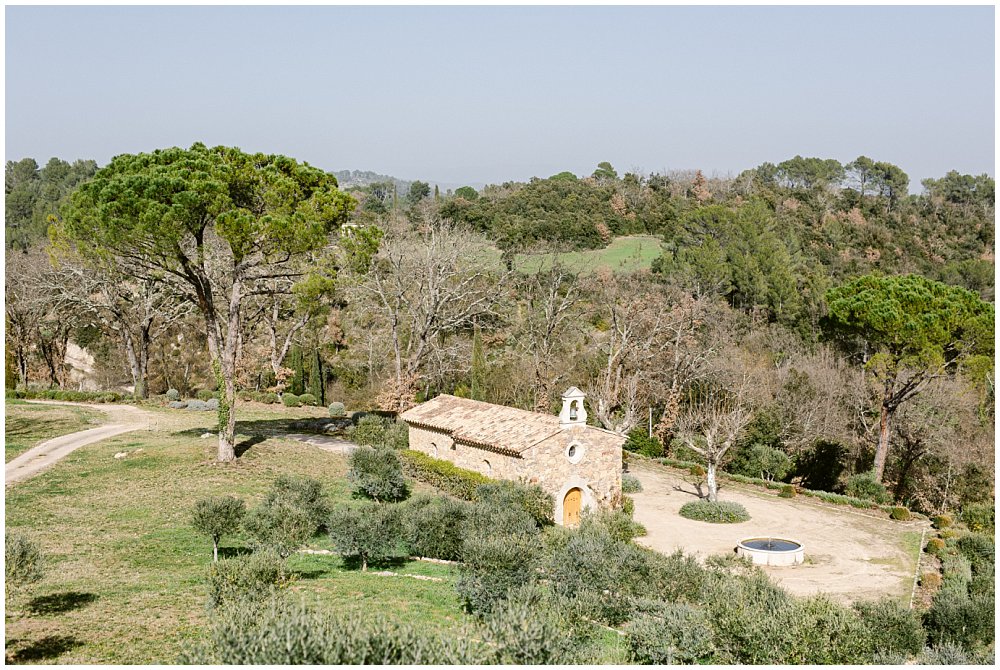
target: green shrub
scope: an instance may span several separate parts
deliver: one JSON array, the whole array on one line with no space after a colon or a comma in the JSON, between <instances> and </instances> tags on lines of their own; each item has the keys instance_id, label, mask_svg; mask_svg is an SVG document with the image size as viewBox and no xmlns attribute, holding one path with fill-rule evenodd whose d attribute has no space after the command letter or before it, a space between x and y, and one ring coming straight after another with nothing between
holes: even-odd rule
<instances>
[{"instance_id":1,"label":"green shrub","mask_svg":"<svg viewBox=\"0 0 1000 670\"><path fill-rule=\"evenodd\" d=\"M206 636L185 650L177 661L182 664L279 666L298 665L469 665L486 663L492 654L481 644L462 634L442 636L427 633L417 627L373 617L359 617L352 613L317 613L301 603L273 601L259 607L241 606L227 609L213 619L213 625Z\"/></svg>"},{"instance_id":2,"label":"green shrub","mask_svg":"<svg viewBox=\"0 0 1000 670\"><path fill-rule=\"evenodd\" d=\"M127 401L127 397L121 393L109 391L79 391L52 389L16 389L6 393L7 397L14 399L39 399L56 400L64 402L116 403Z\"/></svg>"},{"instance_id":3,"label":"green shrub","mask_svg":"<svg viewBox=\"0 0 1000 670\"><path fill-rule=\"evenodd\" d=\"M355 424L348 429L349 438L358 445L375 447L384 446L399 450L408 449L408 427L405 422L397 421L373 414L364 414Z\"/></svg>"},{"instance_id":4,"label":"green shrub","mask_svg":"<svg viewBox=\"0 0 1000 670\"><path fill-rule=\"evenodd\" d=\"M994 573L995 553L995 542L993 537L982 533L974 532L959 537L956 543L959 552L971 562L973 574Z\"/></svg>"},{"instance_id":5,"label":"green shrub","mask_svg":"<svg viewBox=\"0 0 1000 670\"><path fill-rule=\"evenodd\" d=\"M498 481L481 484L477 487L475 494L476 499L488 508L518 508L527 513L539 527L548 526L554 524L554 501L552 495L546 492L538 486L507 481Z\"/></svg>"},{"instance_id":6,"label":"green shrub","mask_svg":"<svg viewBox=\"0 0 1000 670\"><path fill-rule=\"evenodd\" d=\"M706 471L704 467L700 465L693 465L689 467L689 474L695 477L702 478L706 476Z\"/></svg>"},{"instance_id":7,"label":"green shrub","mask_svg":"<svg viewBox=\"0 0 1000 670\"><path fill-rule=\"evenodd\" d=\"M489 535L476 533L466 537L462 549L463 561L459 568L459 578L456 584L456 589L466 609L478 615L487 615L504 600L513 588L533 583L537 577L536 567L539 547L536 534L515 534L509 533Z\"/></svg>"},{"instance_id":8,"label":"green shrub","mask_svg":"<svg viewBox=\"0 0 1000 670\"><path fill-rule=\"evenodd\" d=\"M959 645L950 642L946 642L932 648L927 648L918 659L920 665L938 665L942 666L965 665L978 665L983 664L974 659L975 658Z\"/></svg>"},{"instance_id":9,"label":"green shrub","mask_svg":"<svg viewBox=\"0 0 1000 670\"><path fill-rule=\"evenodd\" d=\"M329 416L333 418L338 418L346 416L346 410L343 402L333 402L328 406Z\"/></svg>"},{"instance_id":10,"label":"green shrub","mask_svg":"<svg viewBox=\"0 0 1000 670\"><path fill-rule=\"evenodd\" d=\"M979 644L988 644L993 641L994 633L995 607L993 598L983 595L970 596L956 590L943 588L936 595L931 606L924 616L924 623L931 644L935 646L948 642L955 643L967 648L972 648Z\"/></svg>"},{"instance_id":11,"label":"green shrub","mask_svg":"<svg viewBox=\"0 0 1000 670\"><path fill-rule=\"evenodd\" d=\"M243 527L249 538L249 545L256 550L272 550L283 558L293 553L315 533L316 529L315 521L310 512L286 500L281 500L271 504L263 504L251 510L244 518Z\"/></svg>"},{"instance_id":12,"label":"green shrub","mask_svg":"<svg viewBox=\"0 0 1000 670\"><path fill-rule=\"evenodd\" d=\"M933 590L940 588L942 581L940 573L928 571L922 574L920 578L920 584L928 589Z\"/></svg>"},{"instance_id":13,"label":"green shrub","mask_svg":"<svg viewBox=\"0 0 1000 670\"><path fill-rule=\"evenodd\" d=\"M7 530L5 534L5 582L7 586L6 593L8 600L16 593L28 585L39 581L44 575L42 554L38 544L20 532Z\"/></svg>"},{"instance_id":14,"label":"green shrub","mask_svg":"<svg viewBox=\"0 0 1000 670\"><path fill-rule=\"evenodd\" d=\"M659 665L696 664L709 661L715 651L710 623L703 609L690 605L681 603L665 605L656 615L642 614L626 626L626 642L632 659L638 663Z\"/></svg>"},{"instance_id":15,"label":"green shrub","mask_svg":"<svg viewBox=\"0 0 1000 670\"><path fill-rule=\"evenodd\" d=\"M245 502L232 496L223 496L199 500L195 505L192 516L192 525L197 532L210 538L213 544L213 560L218 561L218 548L221 538L238 530L246 512Z\"/></svg>"},{"instance_id":16,"label":"green shrub","mask_svg":"<svg viewBox=\"0 0 1000 670\"><path fill-rule=\"evenodd\" d=\"M469 512L468 503L443 496L432 496L424 494L410 499L402 509L403 521L403 535L410 554L416 556L450 560L460 560L463 537L463 528Z\"/></svg>"},{"instance_id":17,"label":"green shrub","mask_svg":"<svg viewBox=\"0 0 1000 670\"><path fill-rule=\"evenodd\" d=\"M641 492L643 489L640 480L634 476L629 474L622 475L621 489L622 493L634 493Z\"/></svg>"},{"instance_id":18,"label":"green shrub","mask_svg":"<svg viewBox=\"0 0 1000 670\"><path fill-rule=\"evenodd\" d=\"M647 457L656 458L663 456L664 450L663 444L655 437L650 437L647 430L641 427L638 427L629 432L626 440L622 448L627 451L638 453Z\"/></svg>"},{"instance_id":19,"label":"green shrub","mask_svg":"<svg viewBox=\"0 0 1000 670\"><path fill-rule=\"evenodd\" d=\"M260 395L260 401L269 404L275 404L280 403L281 399L277 393L267 392Z\"/></svg>"},{"instance_id":20,"label":"green shrub","mask_svg":"<svg viewBox=\"0 0 1000 670\"><path fill-rule=\"evenodd\" d=\"M909 657L919 654L924 647L926 636L920 617L915 611L905 607L890 598L873 602L860 602L854 604L854 608L867 628L877 654L899 654Z\"/></svg>"},{"instance_id":21,"label":"green shrub","mask_svg":"<svg viewBox=\"0 0 1000 670\"><path fill-rule=\"evenodd\" d=\"M631 497L627 496L622 496L621 503L621 511L624 513L631 519L634 515L635 505L634 501Z\"/></svg>"},{"instance_id":22,"label":"green shrub","mask_svg":"<svg viewBox=\"0 0 1000 670\"><path fill-rule=\"evenodd\" d=\"M421 452L413 450L407 450L399 452L404 473L408 476L428 484L444 492L465 500L476 500L476 490L480 485L494 481L481 474L460 468L448 461L433 458Z\"/></svg>"},{"instance_id":23,"label":"green shrub","mask_svg":"<svg viewBox=\"0 0 1000 670\"><path fill-rule=\"evenodd\" d=\"M298 396L299 401L302 405L311 406L316 406L318 403L316 396L310 393L304 393Z\"/></svg>"},{"instance_id":24,"label":"green shrub","mask_svg":"<svg viewBox=\"0 0 1000 670\"><path fill-rule=\"evenodd\" d=\"M766 444L756 443L745 450L742 457L737 460L728 468L731 472L768 481L779 480L785 477L792 465L791 458L784 452Z\"/></svg>"},{"instance_id":25,"label":"green shrub","mask_svg":"<svg viewBox=\"0 0 1000 670\"><path fill-rule=\"evenodd\" d=\"M383 446L376 449L362 445L349 456L349 466L348 479L355 484L357 492L378 502L403 500L408 494L408 490L396 450Z\"/></svg>"},{"instance_id":26,"label":"green shrub","mask_svg":"<svg viewBox=\"0 0 1000 670\"><path fill-rule=\"evenodd\" d=\"M348 558L356 558L363 572L367 570L368 565L380 563L397 554L403 537L403 533L397 508L391 505L372 503L364 503L335 509L328 522L329 533L333 543L341 555Z\"/></svg>"},{"instance_id":27,"label":"green shrub","mask_svg":"<svg viewBox=\"0 0 1000 670\"><path fill-rule=\"evenodd\" d=\"M893 520L904 521L910 520L911 515L908 509L904 507L893 507L890 513L890 516Z\"/></svg>"},{"instance_id":28,"label":"green shrub","mask_svg":"<svg viewBox=\"0 0 1000 670\"><path fill-rule=\"evenodd\" d=\"M484 639L497 653L488 661L493 664L516 665L567 664L575 662L572 622L567 620L572 604L555 599L546 591L533 584L508 591L507 598L499 602L483 620Z\"/></svg>"},{"instance_id":29,"label":"green shrub","mask_svg":"<svg viewBox=\"0 0 1000 670\"><path fill-rule=\"evenodd\" d=\"M847 496L870 501L880 504L886 504L891 501L891 497L884 486L875 476L874 472L864 472L849 477L845 486L845 492Z\"/></svg>"},{"instance_id":30,"label":"green shrub","mask_svg":"<svg viewBox=\"0 0 1000 670\"><path fill-rule=\"evenodd\" d=\"M939 538L931 538L927 543L926 548L926 552L933 555L938 555L945 550L946 546L945 541Z\"/></svg>"},{"instance_id":31,"label":"green shrub","mask_svg":"<svg viewBox=\"0 0 1000 670\"><path fill-rule=\"evenodd\" d=\"M735 502L723 501L711 502L707 500L699 500L684 504L680 510L680 515L689 519L714 523L740 523L750 520L750 516L743 506Z\"/></svg>"},{"instance_id":32,"label":"green shrub","mask_svg":"<svg viewBox=\"0 0 1000 670\"><path fill-rule=\"evenodd\" d=\"M313 532L318 531L328 519L330 511L330 504L321 484L318 480L308 477L282 474L275 479L270 490L264 500L264 505L274 505L282 503L298 508L307 514L313 524Z\"/></svg>"},{"instance_id":33,"label":"green shrub","mask_svg":"<svg viewBox=\"0 0 1000 670\"><path fill-rule=\"evenodd\" d=\"M963 506L960 517L963 523L972 531L993 534L995 529L995 506L991 503L976 503Z\"/></svg>"},{"instance_id":34,"label":"green shrub","mask_svg":"<svg viewBox=\"0 0 1000 670\"><path fill-rule=\"evenodd\" d=\"M207 401L213 398L216 398L217 396L216 392L209 390L205 389L201 389L196 392L196 399L203 401Z\"/></svg>"},{"instance_id":35,"label":"green shrub","mask_svg":"<svg viewBox=\"0 0 1000 670\"><path fill-rule=\"evenodd\" d=\"M783 498L794 498L796 495L796 490L794 486L790 485L784 485L781 489L778 495Z\"/></svg>"},{"instance_id":36,"label":"green shrub","mask_svg":"<svg viewBox=\"0 0 1000 670\"><path fill-rule=\"evenodd\" d=\"M642 598L657 598L664 601L694 603L699 601L708 572L695 557L685 555L679 550L667 556L653 551L644 551L646 580L643 589L644 593L638 595Z\"/></svg>"},{"instance_id":37,"label":"green shrub","mask_svg":"<svg viewBox=\"0 0 1000 670\"><path fill-rule=\"evenodd\" d=\"M943 529L951 527L953 525L954 521L950 515L944 514L934 516L931 520L935 529Z\"/></svg>"},{"instance_id":38,"label":"green shrub","mask_svg":"<svg viewBox=\"0 0 1000 670\"><path fill-rule=\"evenodd\" d=\"M209 607L218 608L240 603L262 602L276 595L289 584L289 580L284 561L273 551L264 550L249 555L220 560L213 563L209 571Z\"/></svg>"},{"instance_id":39,"label":"green shrub","mask_svg":"<svg viewBox=\"0 0 1000 670\"><path fill-rule=\"evenodd\" d=\"M180 394L178 390L172 388L167 390L166 394L166 398L170 401L180 401Z\"/></svg>"},{"instance_id":40,"label":"green shrub","mask_svg":"<svg viewBox=\"0 0 1000 670\"><path fill-rule=\"evenodd\" d=\"M291 393L285 392L280 397L282 404L287 407L297 407L301 406L301 402L297 396Z\"/></svg>"}]
</instances>

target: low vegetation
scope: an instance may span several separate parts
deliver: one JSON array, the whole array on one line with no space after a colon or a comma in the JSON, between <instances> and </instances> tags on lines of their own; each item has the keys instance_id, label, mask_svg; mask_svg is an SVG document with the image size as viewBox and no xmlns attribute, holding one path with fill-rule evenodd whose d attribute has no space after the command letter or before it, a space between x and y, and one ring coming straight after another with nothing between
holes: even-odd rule
<instances>
[{"instance_id":1,"label":"low vegetation","mask_svg":"<svg viewBox=\"0 0 1000 670\"><path fill-rule=\"evenodd\" d=\"M711 523L740 523L750 520L750 516L746 509L738 503L726 501L717 501L699 500L684 504L680 510L680 514L686 518L699 521L705 521Z\"/></svg>"}]
</instances>

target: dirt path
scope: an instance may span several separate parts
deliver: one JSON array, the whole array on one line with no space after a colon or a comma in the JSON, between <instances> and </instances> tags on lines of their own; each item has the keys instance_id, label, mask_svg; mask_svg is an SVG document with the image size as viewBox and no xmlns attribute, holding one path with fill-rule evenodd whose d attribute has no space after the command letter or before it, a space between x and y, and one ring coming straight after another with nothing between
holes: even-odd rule
<instances>
[{"instance_id":1,"label":"dirt path","mask_svg":"<svg viewBox=\"0 0 1000 670\"><path fill-rule=\"evenodd\" d=\"M635 520L647 527L648 535L636 541L659 551L670 553L678 549L702 556L732 553L739 540L752 537L780 537L794 540L804 544L806 563L800 566L764 568L772 578L794 595L810 595L822 592L842 602L877 598L883 595L909 597L916 557L907 551L904 535L907 531L921 533L920 523L905 524L810 502L802 499L788 500L764 493L723 485L719 499L741 503L749 511L752 520L738 524L711 524L682 518L678 511L684 503L696 500L693 486L686 483L681 475L654 466L633 464L629 469L642 483L643 491L632 495L635 502ZM692 493L675 490L677 485Z\"/></svg>"},{"instance_id":2,"label":"dirt path","mask_svg":"<svg viewBox=\"0 0 1000 670\"><path fill-rule=\"evenodd\" d=\"M5 485L10 486L31 477L50 466L76 449L123 433L146 429L152 424L152 414L130 405L116 405L65 403L55 401L33 400L28 402L34 404L44 404L77 406L105 412L110 422L102 426L50 439L24 452L5 465Z\"/></svg>"}]
</instances>

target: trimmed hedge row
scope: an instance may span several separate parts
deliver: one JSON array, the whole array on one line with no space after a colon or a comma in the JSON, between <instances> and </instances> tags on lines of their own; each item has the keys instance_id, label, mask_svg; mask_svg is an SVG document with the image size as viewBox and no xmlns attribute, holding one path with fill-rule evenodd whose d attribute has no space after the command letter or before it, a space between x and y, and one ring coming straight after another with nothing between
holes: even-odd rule
<instances>
[{"instance_id":1,"label":"trimmed hedge row","mask_svg":"<svg viewBox=\"0 0 1000 670\"><path fill-rule=\"evenodd\" d=\"M740 523L750 520L750 516L746 509L738 503L727 501L712 502L707 500L699 500L686 503L680 509L680 515L689 519L714 523Z\"/></svg>"},{"instance_id":2,"label":"trimmed hedge row","mask_svg":"<svg viewBox=\"0 0 1000 670\"><path fill-rule=\"evenodd\" d=\"M6 399L43 399L70 402L117 403L129 400L132 398L118 392L108 391L100 391L96 392L52 389L38 390L28 389L7 390Z\"/></svg>"},{"instance_id":3,"label":"trimmed hedge row","mask_svg":"<svg viewBox=\"0 0 1000 670\"><path fill-rule=\"evenodd\" d=\"M860 509L878 509L891 514L897 509L906 509L887 504L879 504L872 501L830 492L798 488L796 492L802 495L816 498L833 504L848 505ZM717 476L720 480L728 480L746 484L762 486L770 490L781 491L787 484L779 482L718 471ZM701 465L694 462L665 458L651 459L655 462L671 467L687 470ZM902 512L896 512L896 516L901 516ZM915 512L910 514L916 516Z\"/></svg>"},{"instance_id":4,"label":"trimmed hedge row","mask_svg":"<svg viewBox=\"0 0 1000 670\"><path fill-rule=\"evenodd\" d=\"M494 483L492 479L478 473L460 468L447 461L431 457L421 452L413 450L400 450L400 455L404 473L408 476L431 485L464 500L476 500L476 488L483 484Z\"/></svg>"}]
</instances>

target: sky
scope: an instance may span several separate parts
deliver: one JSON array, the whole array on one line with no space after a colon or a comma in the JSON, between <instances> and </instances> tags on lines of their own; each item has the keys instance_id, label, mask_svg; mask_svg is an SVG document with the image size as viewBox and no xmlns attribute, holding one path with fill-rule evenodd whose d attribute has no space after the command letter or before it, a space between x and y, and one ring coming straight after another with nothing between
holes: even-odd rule
<instances>
[{"instance_id":1,"label":"sky","mask_svg":"<svg viewBox=\"0 0 1000 670\"><path fill-rule=\"evenodd\" d=\"M436 7L5 7L6 18L5 159L92 158L103 164L116 155L201 142L288 155L328 170L358 169L446 184L495 183L569 171L589 175L600 161L609 161L621 172L696 169L720 176L799 155L850 161L860 155L897 164L911 176L911 188L953 169L970 174L994 173L994 7Z\"/></svg>"}]
</instances>

